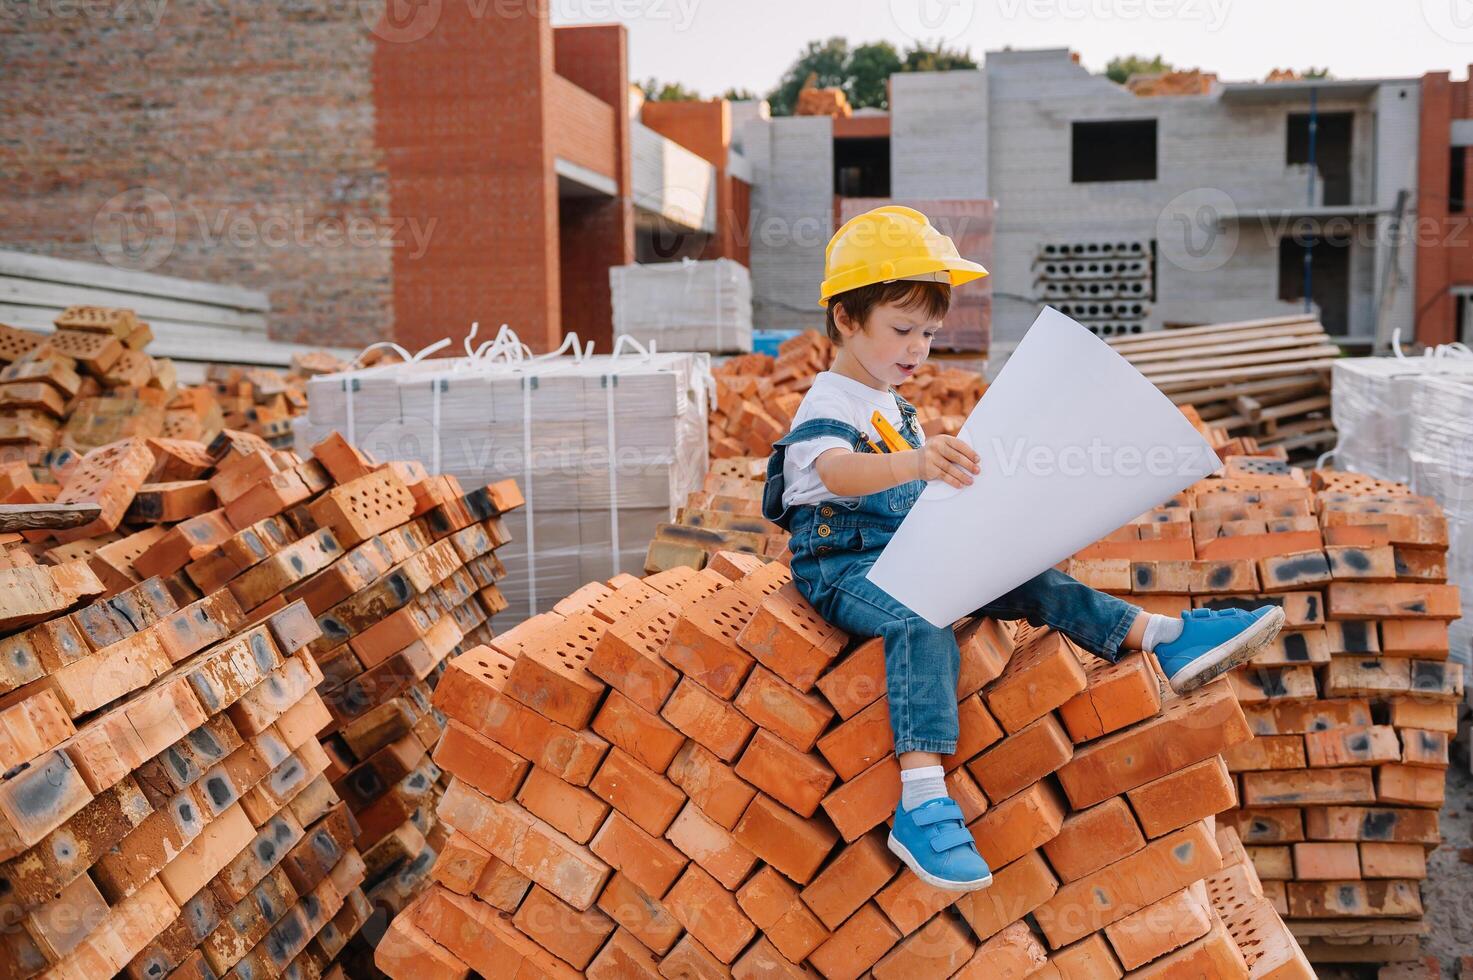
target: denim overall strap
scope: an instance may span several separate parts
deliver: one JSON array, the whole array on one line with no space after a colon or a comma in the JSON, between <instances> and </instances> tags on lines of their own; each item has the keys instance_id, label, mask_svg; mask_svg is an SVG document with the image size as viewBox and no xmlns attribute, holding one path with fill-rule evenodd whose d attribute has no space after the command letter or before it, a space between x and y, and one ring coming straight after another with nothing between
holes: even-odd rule
<instances>
[{"instance_id":1,"label":"denim overall strap","mask_svg":"<svg viewBox=\"0 0 1473 980\"><path fill-rule=\"evenodd\" d=\"M762 504L763 517L777 524L786 531L790 531L794 514L798 508L784 506L782 502L785 486L783 471L787 447L795 443L822 437L835 437L847 440L857 451L868 451L868 438L852 425L835 419L815 418L802 422L775 443L768 461Z\"/></svg>"}]
</instances>

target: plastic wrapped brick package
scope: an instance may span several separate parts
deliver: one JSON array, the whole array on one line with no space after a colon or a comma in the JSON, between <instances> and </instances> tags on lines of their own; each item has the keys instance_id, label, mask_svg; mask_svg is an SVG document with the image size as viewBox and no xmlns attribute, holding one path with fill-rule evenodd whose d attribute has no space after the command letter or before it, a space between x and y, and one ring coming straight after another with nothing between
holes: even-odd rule
<instances>
[{"instance_id":1,"label":"plastic wrapped brick package","mask_svg":"<svg viewBox=\"0 0 1473 980\"><path fill-rule=\"evenodd\" d=\"M749 271L741 263L728 259L697 261L688 259L678 262L616 266L609 269L615 334L626 334L645 344L656 343L660 349L702 351L712 353L750 353L753 348L752 292Z\"/></svg>"},{"instance_id":2,"label":"plastic wrapped brick package","mask_svg":"<svg viewBox=\"0 0 1473 980\"><path fill-rule=\"evenodd\" d=\"M512 539L499 553L508 571L500 585L509 604L503 619L511 625L546 609L590 579L639 572L656 525L670 521L687 494L701 485L707 462L709 354L659 351L651 354L543 357L509 361L495 358L445 358L319 377L309 384L309 413L298 422L298 438L315 441L334 429L377 457L420 461L433 473L453 474L466 486L485 485L482 474L516 478L527 506L504 520Z\"/></svg>"},{"instance_id":3,"label":"plastic wrapped brick package","mask_svg":"<svg viewBox=\"0 0 1473 980\"><path fill-rule=\"evenodd\" d=\"M1410 481L1410 461L1407 454L1412 393L1419 379L1426 376L1465 379L1473 383L1473 359L1447 358L1342 358L1332 365L1332 416L1339 435L1335 453L1336 467L1399 482Z\"/></svg>"},{"instance_id":4,"label":"plastic wrapped brick package","mask_svg":"<svg viewBox=\"0 0 1473 980\"><path fill-rule=\"evenodd\" d=\"M1473 646L1473 374L1465 376L1423 376L1408 385L1410 406L1406 450L1409 461L1411 490L1435 498L1443 508L1448 524L1448 581L1459 586L1464 617L1450 624L1450 656L1468 664Z\"/></svg>"}]
</instances>

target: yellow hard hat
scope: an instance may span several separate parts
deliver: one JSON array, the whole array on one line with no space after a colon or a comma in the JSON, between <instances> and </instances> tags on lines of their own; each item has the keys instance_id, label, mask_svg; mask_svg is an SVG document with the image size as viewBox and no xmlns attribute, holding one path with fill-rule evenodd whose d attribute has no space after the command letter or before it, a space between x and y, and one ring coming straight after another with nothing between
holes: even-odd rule
<instances>
[{"instance_id":1,"label":"yellow hard hat","mask_svg":"<svg viewBox=\"0 0 1473 980\"><path fill-rule=\"evenodd\" d=\"M944 282L956 286L989 275L988 271L980 264L961 258L952 240L935 229L921 212L905 206L886 205L856 216L843 224L830 240L825 250L826 266L819 305L826 308L832 296L863 286L900 279L909 279Z\"/></svg>"}]
</instances>

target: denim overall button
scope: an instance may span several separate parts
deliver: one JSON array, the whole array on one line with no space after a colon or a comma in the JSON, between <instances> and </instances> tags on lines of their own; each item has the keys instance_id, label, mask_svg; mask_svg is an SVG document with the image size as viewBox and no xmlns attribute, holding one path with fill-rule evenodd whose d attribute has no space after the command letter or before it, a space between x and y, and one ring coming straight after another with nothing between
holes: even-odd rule
<instances>
[{"instance_id":1,"label":"denim overall button","mask_svg":"<svg viewBox=\"0 0 1473 980\"><path fill-rule=\"evenodd\" d=\"M820 515L824 517L829 517L833 515L833 510L831 506L825 505L820 508Z\"/></svg>"},{"instance_id":2,"label":"denim overall button","mask_svg":"<svg viewBox=\"0 0 1473 980\"><path fill-rule=\"evenodd\" d=\"M817 534L821 537L828 537L832 531L828 524L819 524L816 529Z\"/></svg>"}]
</instances>

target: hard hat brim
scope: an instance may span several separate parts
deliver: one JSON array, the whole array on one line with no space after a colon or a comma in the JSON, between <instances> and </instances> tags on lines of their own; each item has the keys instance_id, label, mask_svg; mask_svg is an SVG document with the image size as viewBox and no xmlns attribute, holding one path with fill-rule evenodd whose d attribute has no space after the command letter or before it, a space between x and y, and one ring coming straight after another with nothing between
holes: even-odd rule
<instances>
[{"instance_id":1,"label":"hard hat brim","mask_svg":"<svg viewBox=\"0 0 1473 980\"><path fill-rule=\"evenodd\" d=\"M871 269L861 269L825 280L821 287L821 296L818 305L826 309L830 298L840 293L876 283L911 279L930 280L932 274L945 272L950 286L955 287L988 276L990 272L980 264L957 257L939 261L933 258L904 260L895 263L895 273L885 277Z\"/></svg>"}]
</instances>

